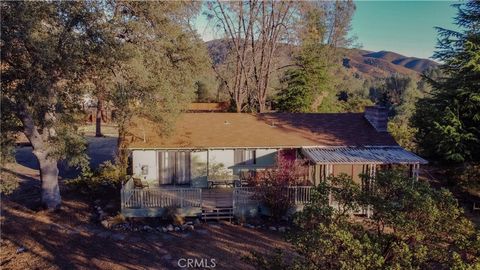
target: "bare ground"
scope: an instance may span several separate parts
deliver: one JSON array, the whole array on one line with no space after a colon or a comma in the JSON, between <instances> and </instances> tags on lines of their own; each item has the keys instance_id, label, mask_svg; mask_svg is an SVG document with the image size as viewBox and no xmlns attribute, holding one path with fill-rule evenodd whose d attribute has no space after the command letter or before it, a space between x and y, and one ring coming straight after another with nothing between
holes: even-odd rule
<instances>
[{"instance_id":1,"label":"bare ground","mask_svg":"<svg viewBox=\"0 0 480 270\"><path fill-rule=\"evenodd\" d=\"M265 252L271 251L275 247L289 248L280 235L263 230L249 229L239 226L225 224L205 224L198 226L191 232L166 233L160 232L122 232L107 230L90 221L93 210L85 203L71 199L66 199L60 211L54 213L40 212L36 213L8 200L2 199L2 235L0 257L2 269L179 269L177 264L179 258L216 259L217 269L253 269L241 259L244 255L248 255L250 251ZM25 248L25 252L19 252L21 248Z\"/></svg>"},{"instance_id":2,"label":"bare ground","mask_svg":"<svg viewBox=\"0 0 480 270\"><path fill-rule=\"evenodd\" d=\"M241 258L253 251L266 253L278 247L289 251L290 247L283 239L283 235L260 229L251 229L227 223L204 224L196 226L194 231L165 233L156 231L152 232L130 232L106 230L97 221L92 202L77 193L62 188L63 203L61 209L55 212L39 211L40 186L39 175L34 162L29 157L28 149L22 148L19 155L20 164L11 165L6 168L20 179L20 186L14 194L1 197L1 212L0 269L180 269L178 262L179 258L216 259L216 269L253 269ZM100 153L100 160L111 154L111 138L97 138L93 144L100 147L92 147Z\"/></svg>"}]
</instances>

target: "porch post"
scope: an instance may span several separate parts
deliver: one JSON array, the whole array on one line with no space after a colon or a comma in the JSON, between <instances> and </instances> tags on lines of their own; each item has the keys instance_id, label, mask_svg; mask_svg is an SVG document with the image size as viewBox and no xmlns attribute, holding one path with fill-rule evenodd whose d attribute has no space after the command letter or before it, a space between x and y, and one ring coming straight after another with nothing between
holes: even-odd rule
<instances>
[{"instance_id":1,"label":"porch post","mask_svg":"<svg viewBox=\"0 0 480 270\"><path fill-rule=\"evenodd\" d=\"M207 176L206 174L207 180L207 188L208 186L209 170L209 154L210 150L208 148L207 150L207 159L206 166L207 166L206 170L207 168L206 172Z\"/></svg>"},{"instance_id":2,"label":"porch post","mask_svg":"<svg viewBox=\"0 0 480 270\"><path fill-rule=\"evenodd\" d=\"M369 187L368 192L373 192L374 190L374 178L376 174L376 164L370 164L369 167ZM370 218L372 210L370 205L368 205L367 208L367 218Z\"/></svg>"},{"instance_id":3,"label":"porch post","mask_svg":"<svg viewBox=\"0 0 480 270\"><path fill-rule=\"evenodd\" d=\"M416 183L417 180L418 182L419 174L419 170L420 164L418 163L413 163L415 164L410 164L410 177L412 177Z\"/></svg>"},{"instance_id":4,"label":"porch post","mask_svg":"<svg viewBox=\"0 0 480 270\"><path fill-rule=\"evenodd\" d=\"M418 163L414 165L414 177L415 181L418 181L419 177L419 170L420 164Z\"/></svg>"},{"instance_id":5,"label":"porch post","mask_svg":"<svg viewBox=\"0 0 480 270\"><path fill-rule=\"evenodd\" d=\"M297 203L298 193L298 187L294 187L295 191L294 194L295 198L294 196L295 205L299 204Z\"/></svg>"},{"instance_id":6,"label":"porch post","mask_svg":"<svg viewBox=\"0 0 480 270\"><path fill-rule=\"evenodd\" d=\"M329 183L331 182L328 179L328 177L332 174L333 170L333 165L331 164L325 164L326 175L327 179L326 180L330 182L326 182ZM330 189L329 191L328 200L329 206L332 206L332 195Z\"/></svg>"}]
</instances>

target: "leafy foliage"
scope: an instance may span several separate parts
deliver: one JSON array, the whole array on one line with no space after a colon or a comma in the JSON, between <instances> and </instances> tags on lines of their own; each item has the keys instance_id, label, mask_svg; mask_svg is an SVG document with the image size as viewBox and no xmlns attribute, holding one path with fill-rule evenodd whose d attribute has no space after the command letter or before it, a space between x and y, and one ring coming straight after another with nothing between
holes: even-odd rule
<instances>
[{"instance_id":1,"label":"leafy foliage","mask_svg":"<svg viewBox=\"0 0 480 270\"><path fill-rule=\"evenodd\" d=\"M287 191L288 187L297 185L303 182L302 177L305 176L306 169L302 161L292 159L288 159L285 155L280 153L277 157L276 165L275 168L265 170L259 173L255 178L251 179L251 184L257 187L255 197L259 200L269 209L270 213L274 219L278 220L286 215L288 210L293 206L293 203L288 196Z\"/></svg>"},{"instance_id":2,"label":"leafy foliage","mask_svg":"<svg viewBox=\"0 0 480 270\"><path fill-rule=\"evenodd\" d=\"M340 67L339 60L340 55L337 51L338 47L350 45L351 41L347 36L350 27L350 23L355 6L350 0L342 2L303 2L300 11L300 26L297 34L300 45L299 51L295 54L295 67L286 70L281 80L282 85L279 91L277 101L277 108L282 111L299 112L336 112L341 107L338 103L335 87L337 83L335 79L336 69Z\"/></svg>"},{"instance_id":3,"label":"leafy foliage","mask_svg":"<svg viewBox=\"0 0 480 270\"><path fill-rule=\"evenodd\" d=\"M109 161L106 161L100 165L98 169L92 171L87 167L82 171L81 175L74 179L65 181L66 185L83 193L92 197L99 198L103 196L110 196L113 194L118 194L118 190L119 190L123 181L125 181L127 176L120 165L116 165Z\"/></svg>"},{"instance_id":4,"label":"leafy foliage","mask_svg":"<svg viewBox=\"0 0 480 270\"><path fill-rule=\"evenodd\" d=\"M474 161L480 159L480 94L479 90L480 78L480 18L480 3L476 1L470 1L457 6L459 12L454 22L463 30L460 32L438 28L439 36L438 49L433 57L445 63L440 66L444 76L437 79L426 77L433 89L431 95L419 101L413 120L414 125L418 130L416 137L420 144L424 154L445 161L455 162Z\"/></svg>"},{"instance_id":5,"label":"leafy foliage","mask_svg":"<svg viewBox=\"0 0 480 270\"><path fill-rule=\"evenodd\" d=\"M450 192L444 189L436 190L421 182L415 182L398 171L383 171L378 173L375 179L375 192L365 193L359 186L346 176L334 177L330 179L332 184L322 183L317 187L311 203L307 205L304 211L299 213L295 219L296 231L288 237L299 257L289 261L280 261L274 258L255 256L254 264L260 265L259 269L438 269L458 267L460 269L474 269L480 267L480 233L476 231L471 222L463 216L463 212ZM359 206L365 207L370 204L375 211L371 220L361 220L351 217L352 210ZM329 196L342 207L332 207L328 205Z\"/></svg>"},{"instance_id":6,"label":"leafy foliage","mask_svg":"<svg viewBox=\"0 0 480 270\"><path fill-rule=\"evenodd\" d=\"M449 177L451 184L456 185L461 188L468 192L474 191L473 193L480 191L480 163L471 162L469 163L464 163L460 165L453 168L448 168L447 172L447 176Z\"/></svg>"},{"instance_id":7,"label":"leafy foliage","mask_svg":"<svg viewBox=\"0 0 480 270\"><path fill-rule=\"evenodd\" d=\"M209 95L208 90L205 83L201 81L197 81L195 84L196 89L195 91L196 97L196 101L199 102L209 102L211 98Z\"/></svg>"},{"instance_id":8,"label":"leafy foliage","mask_svg":"<svg viewBox=\"0 0 480 270\"><path fill-rule=\"evenodd\" d=\"M88 1L84 2L2 2L1 30L2 51L2 127L9 129L1 134L2 154L10 153L13 136L19 131L23 132L32 144L35 155L39 161L42 184L42 201L50 208L57 208L61 201L58 185L58 161L66 159L70 165L80 167L89 166L85 153L85 141L77 129L82 117L82 100L89 95L113 105L116 109L119 128L119 148L125 149L126 127L134 116L143 116L160 123L162 127L159 132L167 133L171 130L175 118L193 97L195 74L201 74L204 68L209 66L205 47L189 24L188 19L199 11L198 4L183 2L158 2ZM121 164L125 164L124 151L119 151Z\"/></svg>"},{"instance_id":9,"label":"leafy foliage","mask_svg":"<svg viewBox=\"0 0 480 270\"><path fill-rule=\"evenodd\" d=\"M1 168L0 175L0 194L7 195L11 194L12 193L16 190L19 185L18 181L17 176Z\"/></svg>"},{"instance_id":10,"label":"leafy foliage","mask_svg":"<svg viewBox=\"0 0 480 270\"><path fill-rule=\"evenodd\" d=\"M303 70L297 69L293 69L285 72L285 74L281 81L283 83L287 84L286 87L282 88L277 95L276 103L278 104L276 107L277 110L287 112L307 112L311 110L311 106L313 102L313 94L311 90L307 86L306 74Z\"/></svg>"},{"instance_id":11,"label":"leafy foliage","mask_svg":"<svg viewBox=\"0 0 480 270\"><path fill-rule=\"evenodd\" d=\"M126 146L127 128L134 117L139 116L147 118L158 123L161 127L158 131L160 135L168 135L173 128L177 116L187 107L187 103L194 99L195 84L209 66L209 61L204 44L191 29L187 19L196 11L196 5L192 6L185 2L116 2L112 9L122 11L112 20L112 32L119 33L118 37L122 42L119 49L121 53L115 55L117 60L112 77L114 83L107 98L118 110L117 121L119 128L119 147L122 151ZM120 162L124 164L126 160L124 153L120 151Z\"/></svg>"},{"instance_id":12,"label":"leafy foliage","mask_svg":"<svg viewBox=\"0 0 480 270\"><path fill-rule=\"evenodd\" d=\"M19 131L23 132L31 143L33 148L33 153L39 161L42 184L42 202L50 209L57 208L61 201L58 183L58 161L65 158L70 165L81 166L86 164L86 156L83 151L85 142L79 134L77 126L81 113L81 101L86 89L83 80L93 64L92 60L102 53L108 38L103 31L101 15L98 11L99 3L95 2L2 2L0 5L2 14L1 18L2 98L2 120L7 119L6 132L2 134L2 144L13 142L12 138Z\"/></svg>"}]
</instances>

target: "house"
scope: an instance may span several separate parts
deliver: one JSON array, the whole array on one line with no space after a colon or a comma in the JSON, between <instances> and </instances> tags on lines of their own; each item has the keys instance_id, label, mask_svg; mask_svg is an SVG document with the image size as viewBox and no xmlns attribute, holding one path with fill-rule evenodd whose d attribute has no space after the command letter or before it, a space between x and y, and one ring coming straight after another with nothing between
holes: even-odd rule
<instances>
[{"instance_id":1,"label":"house","mask_svg":"<svg viewBox=\"0 0 480 270\"><path fill-rule=\"evenodd\" d=\"M129 146L132 175L142 184L136 188L133 180L126 183L122 190L122 211L127 216L152 216L161 215L167 206L179 207L189 214L205 212L207 205L212 212L224 208L234 213L241 200L245 201L249 187L243 187L242 177L275 166L277 154L289 151L294 157L308 160L308 173L306 177L311 187L330 176L344 173L353 177L354 181L362 182L360 174L374 174L377 169L398 164L407 168L412 176L418 176L419 164L426 164L425 160L399 146L387 131L387 111L381 107L367 107L365 113L273 113L257 114L231 113L186 113L180 116L171 135L162 137L158 133L159 128L155 123L142 119L137 119L130 127ZM309 187L292 187L295 202L308 202Z\"/></svg>"}]
</instances>

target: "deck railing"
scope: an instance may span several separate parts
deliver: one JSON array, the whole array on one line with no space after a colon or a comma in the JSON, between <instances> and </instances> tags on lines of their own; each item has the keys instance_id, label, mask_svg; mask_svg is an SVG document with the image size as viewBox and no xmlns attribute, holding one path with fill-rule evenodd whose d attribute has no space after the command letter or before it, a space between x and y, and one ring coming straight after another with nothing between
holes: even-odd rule
<instances>
[{"instance_id":1,"label":"deck railing","mask_svg":"<svg viewBox=\"0 0 480 270\"><path fill-rule=\"evenodd\" d=\"M134 189L133 180L129 179L122 187L121 192L122 208L155 208L178 207L182 208L185 207L201 207L202 203L202 192L201 188L163 188L157 187L135 188Z\"/></svg>"},{"instance_id":2,"label":"deck railing","mask_svg":"<svg viewBox=\"0 0 480 270\"><path fill-rule=\"evenodd\" d=\"M181 208L186 207L202 207L202 188L171 188L155 187L135 188L133 179L129 179L122 187L121 192L121 204L122 208L156 208L177 207ZM233 206L259 205L260 200L257 196L259 187L238 187L233 189ZM295 205L303 205L311 201L312 186L292 186L285 189L281 192L286 192L287 198Z\"/></svg>"},{"instance_id":3,"label":"deck railing","mask_svg":"<svg viewBox=\"0 0 480 270\"><path fill-rule=\"evenodd\" d=\"M309 186L292 186L290 187L285 187L284 191L291 202L295 205L302 205L310 202L311 198L312 190L315 187ZM243 205L255 203L259 202L259 198L256 198L256 194L258 194L260 187L239 187L234 189L234 204L239 205Z\"/></svg>"},{"instance_id":4,"label":"deck railing","mask_svg":"<svg viewBox=\"0 0 480 270\"><path fill-rule=\"evenodd\" d=\"M311 195L313 187L311 186L296 186L294 187L289 187L287 190L288 198L296 205L302 205L308 203L311 199Z\"/></svg>"}]
</instances>

